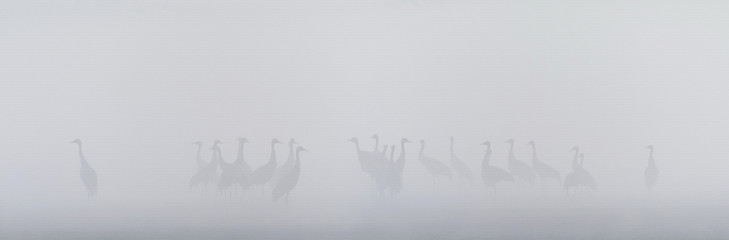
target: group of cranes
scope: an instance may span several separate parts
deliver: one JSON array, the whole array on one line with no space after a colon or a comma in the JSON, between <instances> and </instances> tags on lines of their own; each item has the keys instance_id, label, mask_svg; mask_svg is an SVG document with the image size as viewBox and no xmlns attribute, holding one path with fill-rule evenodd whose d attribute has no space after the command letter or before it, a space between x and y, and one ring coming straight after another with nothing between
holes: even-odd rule
<instances>
[{"instance_id":1,"label":"group of cranes","mask_svg":"<svg viewBox=\"0 0 729 240\"><path fill-rule=\"evenodd\" d=\"M200 184L204 184L203 191L206 191L209 183L217 183L218 189L221 193L233 191L234 195L239 187L243 191L252 186L261 186L261 193L263 194L266 185L273 186L272 197L274 201L285 195L288 203L288 194L297 184L300 173L299 153L307 150L300 146L296 149L295 154L293 147L297 142L293 138L289 140L289 160L283 165L278 168L275 146L281 142L276 139L272 139L270 143L270 154L268 162L253 170L244 159L244 145L249 142L246 138L238 138L238 147L237 158L233 163L229 163L223 159L219 144L223 144L220 140L215 140L211 149L213 152L211 161L206 163L201 160L200 153L202 146L202 142L195 142L194 144L198 145L198 151L196 159L198 166L198 172L191 178L189 186L191 188ZM218 167L222 172L218 176Z\"/></svg>"},{"instance_id":2,"label":"group of cranes","mask_svg":"<svg viewBox=\"0 0 729 240\"><path fill-rule=\"evenodd\" d=\"M362 170L370 175L373 181L375 190L382 195L385 191L389 190L392 197L402 189L402 174L406 160L406 153L405 149L406 143L412 142L406 138L402 138L400 142L400 153L396 161L394 158L396 148L395 144L390 146L385 145L382 151L378 151L379 136L376 134L370 137L375 140L375 145L372 151L361 150L358 138L351 138L349 141L355 144L358 159ZM386 153L390 149L389 159Z\"/></svg>"},{"instance_id":3,"label":"group of cranes","mask_svg":"<svg viewBox=\"0 0 729 240\"><path fill-rule=\"evenodd\" d=\"M224 160L219 145L223 143L216 139L209 150L213 151L211 161L205 162L202 157L203 142L192 143L197 146L196 157L197 173L190 178L189 189L202 184L203 191L207 191L209 183L217 184L218 190L222 193L233 191L234 194L239 187L243 190L260 185L262 194L266 185L272 186L271 194L274 202L285 196L288 203L289 192L297 185L300 174L300 153L307 150L300 146L293 148L297 143L293 138L288 141L289 154L286 162L278 167L275 147L280 141L273 138L270 143L270 156L268 162L254 170L244 161L244 146L249 141L245 138L238 138L238 148L237 157L232 164ZM538 159L534 140L527 143L532 149L532 166L516 158L514 152L514 139L506 141L509 145L507 164L508 171L491 165L492 146L490 140L482 143L486 148L482 162L481 177L485 186L494 191L497 184L504 182L513 182L520 188L525 185L535 185L537 176L542 183L549 181L562 182L564 189L568 194L571 189L574 196L579 189L588 188L593 190L597 188L595 179L584 167L584 155L577 146L573 147L572 170L562 179L559 171ZM399 157L395 159L396 145L385 145L381 152L378 147L380 137L376 134L371 137L376 142L372 151L362 150L357 137L348 140L355 145L361 169L373 178L376 191L381 194L389 190L392 197L400 192L403 185L403 173L407 157L406 156L405 145L412 142L406 138L401 138ZM435 184L442 178L453 179L453 172L449 166L434 158L425 155L426 140L420 140L420 148L418 159L432 176ZM77 139L71 142L77 144L81 163L80 176L90 198L97 194L97 174L85 158L81 139ZM457 157L454 148L454 138L450 137L450 162L458 178L468 182L473 181L473 174L467 164ZM650 150L648 165L644 172L646 188L650 191L654 188L658 177L658 169L653 157L654 147L650 145L645 148ZM387 153L389 148L390 153L388 158Z\"/></svg>"},{"instance_id":4,"label":"group of cranes","mask_svg":"<svg viewBox=\"0 0 729 240\"><path fill-rule=\"evenodd\" d=\"M593 190L597 190L596 181L592 174L584 168L584 153L579 152L579 148L575 146L571 151L575 152L572 163L572 171L566 175L563 182L560 172L538 158L536 144L533 140L526 145L531 146L532 152L531 166L526 162L517 159L514 152L515 142L512 138L506 141L509 145L509 151L507 157L507 171L492 165L490 161L492 150L490 140L481 144L487 147L482 163L481 174L482 180L487 189L495 190L496 185L503 182L510 182L515 183L518 189L535 185L538 179L544 185L550 182L561 183L565 191L569 194L571 189L573 196L578 189L588 188ZM355 144L360 165L363 171L371 175L376 184L377 191L381 193L383 189L390 188L398 193L402 187L402 175L405 159L405 143L411 142L404 137L401 142L401 152L398 162L394 162L394 157L395 146L391 146L391 155L389 160L386 156L387 146L382 151L378 151L379 137L376 133L371 137L376 142L372 151L361 150L357 137L349 140ZM454 138L450 137L450 161L452 168L438 160L425 154L426 140L420 140L420 149L418 157L420 162L432 176L434 183L438 183L442 178L453 180L455 171L457 178L470 183L473 179L473 175L468 165L457 156L454 149ZM653 146L647 146L651 151L648 166L645 171L645 180L647 188L651 190L655 184L658 173L653 156Z\"/></svg>"}]
</instances>

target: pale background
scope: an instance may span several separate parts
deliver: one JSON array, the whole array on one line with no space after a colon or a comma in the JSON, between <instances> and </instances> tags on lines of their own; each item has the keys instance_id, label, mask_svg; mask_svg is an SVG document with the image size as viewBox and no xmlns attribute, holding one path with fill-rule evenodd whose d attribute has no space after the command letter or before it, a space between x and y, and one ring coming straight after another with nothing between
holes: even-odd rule
<instances>
[{"instance_id":1,"label":"pale background","mask_svg":"<svg viewBox=\"0 0 729 240\"><path fill-rule=\"evenodd\" d=\"M727 237L729 188L729 110L729 4L721 2L683 3L679 1L654 2L616 1L609 3L574 1L306 1L0 1L0 234L21 231L136 231L153 228L173 232L187 229L256 226L290 229L327 229L327 225L369 236L362 224L397 226L409 234L456 222L476 228L498 220L502 213L479 215L478 209L502 206L533 220L530 209L612 209L597 218L612 224L652 224L652 218L707 222L687 236ZM254 168L266 163L269 140L274 137L286 142L291 136L311 151L302 155L302 176L288 206L270 201L270 190L263 197L256 188L235 200L225 199L214 191L204 194L186 187L195 170L193 141L203 140L207 150L213 139L221 139L226 161L234 161L237 136L250 139L245 158ZM570 147L578 144L585 153L585 165L596 177L599 191L571 200L557 186L545 191L538 187L518 194L508 185L496 196L486 194L479 177L483 148L477 144L489 139L494 143L493 164L505 168L508 138L515 138L518 159L530 160L529 140L536 140L540 158L566 175L571 163ZM379 133L383 144L398 144L401 137L428 140L427 154L448 162L448 136L455 136L457 152L477 175L475 183L445 182L436 187L417 157L418 144L409 144L404 191L395 200L373 194L369 177L360 170L350 137L359 137L363 148L371 149L373 133ZM99 175L99 195L89 202L80 179L77 146L67 143L77 137L84 141L85 156ZM654 193L644 192L643 170L647 165L649 143L654 145L660 176ZM667 213L668 217L629 215L632 209L683 209L689 214ZM288 153L285 145L278 145L279 164ZM504 235L524 233L508 223ZM423 211L445 220L424 220ZM599 231L602 223L581 222ZM458 235L445 229L441 237Z\"/></svg>"}]
</instances>

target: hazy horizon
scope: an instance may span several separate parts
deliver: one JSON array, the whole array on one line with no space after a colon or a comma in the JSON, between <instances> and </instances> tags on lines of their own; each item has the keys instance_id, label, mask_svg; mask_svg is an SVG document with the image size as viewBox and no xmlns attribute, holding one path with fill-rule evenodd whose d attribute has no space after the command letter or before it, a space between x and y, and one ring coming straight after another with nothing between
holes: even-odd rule
<instances>
[{"instance_id":1,"label":"hazy horizon","mask_svg":"<svg viewBox=\"0 0 729 240\"><path fill-rule=\"evenodd\" d=\"M729 192L729 137L729 86L728 3L547 2L405 1L165 1L0 1L0 182L0 234L23 239L22 231L175 231L181 229L244 229L261 232L260 238L289 238L297 235L265 235L278 229L310 232L299 238L314 238L332 224L339 231L352 231L347 238L406 238L423 229L444 234L434 238L503 237L524 235L512 224L526 218L532 234L546 238L597 238L636 237L627 226L662 218L666 230L688 229L683 236L726 237ZM220 138L224 160L235 161L238 137L247 137L245 159L254 169L266 163L272 137L285 142L291 137L310 151L301 154L301 175L288 205L271 202L271 189L250 188L240 199L223 198L212 185L206 194L187 186L196 171L194 141L203 141L202 159L210 162L212 141ZM571 170L572 146L578 146L585 155L584 167L594 175L599 189L570 197L556 184L519 190L513 184L500 185L496 194L488 193L481 180L482 141L493 142L492 165L507 169L508 139L515 139L515 157L531 164L529 141L535 141L539 159L565 175ZM373 191L371 177L361 170L351 137L359 137L362 149L373 148L372 134L379 134L382 144L397 145L395 157L400 151L400 138L409 138L402 193L396 197L380 196ZM449 136L455 137L455 151L474 173L474 182L444 181L434 185L432 177L418 160L419 140L427 140L425 153L449 165ZM544 236L549 226L541 224L553 214L577 222L583 209L599 220L578 223L589 228L580 234ZM79 175L78 147L69 141L83 139L85 157L98 174L98 196L89 200ZM650 155L646 145L655 145L654 157L660 173L654 192L646 192L643 175ZM620 235L598 235L601 220L614 224ZM476 229L481 225L506 229L502 235L483 236ZM447 223L464 223L464 236L442 228ZM287 159L286 143L276 146L279 166ZM402 232L369 236L390 225L402 227ZM707 226L678 225L691 220L706 219Z\"/></svg>"}]
</instances>

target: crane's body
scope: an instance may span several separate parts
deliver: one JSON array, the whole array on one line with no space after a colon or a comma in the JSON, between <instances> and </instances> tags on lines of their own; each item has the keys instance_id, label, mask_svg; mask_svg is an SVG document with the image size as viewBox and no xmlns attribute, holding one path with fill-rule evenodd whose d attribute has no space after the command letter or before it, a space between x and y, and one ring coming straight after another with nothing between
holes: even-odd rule
<instances>
[{"instance_id":1,"label":"crane's body","mask_svg":"<svg viewBox=\"0 0 729 240\"><path fill-rule=\"evenodd\" d=\"M450 139L450 161L453 168L457 174L459 178L466 181L471 182L473 181L473 175L470 169L467 164L459 159L455 153L454 148L454 140L452 136Z\"/></svg>"},{"instance_id":2,"label":"crane's body","mask_svg":"<svg viewBox=\"0 0 729 240\"><path fill-rule=\"evenodd\" d=\"M75 140L70 143L75 143L78 145L80 162L80 177L87 191L87 195L89 198L97 195L98 186L97 185L97 174L96 172L87 161L83 153L82 144L80 138Z\"/></svg>"},{"instance_id":3,"label":"crane's body","mask_svg":"<svg viewBox=\"0 0 729 240\"><path fill-rule=\"evenodd\" d=\"M644 175L646 187L649 191L652 191L657 181L658 174L659 174L657 166L656 166L653 154L654 149L652 145L650 145L646 148L650 149L650 152L648 164L644 171Z\"/></svg>"},{"instance_id":4,"label":"crane's body","mask_svg":"<svg viewBox=\"0 0 729 240\"><path fill-rule=\"evenodd\" d=\"M271 148L271 151L269 159L267 163L254 170L249 180L249 184L254 185L261 185L261 189L262 193L265 185L272 179L277 167L275 147L275 144L281 143L278 139L273 139L270 144Z\"/></svg>"},{"instance_id":5,"label":"crane's body","mask_svg":"<svg viewBox=\"0 0 729 240\"><path fill-rule=\"evenodd\" d=\"M529 167L526 163L516 159L514 153L514 141L515 140L511 139L506 142L510 144L510 148L508 158L508 166L507 166L509 170L519 183L527 183L531 185L535 184L536 175L531 167Z\"/></svg>"},{"instance_id":6,"label":"crane's body","mask_svg":"<svg viewBox=\"0 0 729 240\"><path fill-rule=\"evenodd\" d=\"M291 171L282 176L282 177L277 183L272 191L272 197L275 202L284 195L286 195L286 201L288 204L288 197L290 193L296 186L298 182L300 175L300 152L307 150L300 146L296 148L295 161Z\"/></svg>"},{"instance_id":7,"label":"crane's body","mask_svg":"<svg viewBox=\"0 0 729 240\"><path fill-rule=\"evenodd\" d=\"M487 148L484 157L482 161L482 172L481 174L482 180L486 187L495 190L496 185L501 182L515 182L514 177L508 172L500 168L490 165L490 157L492 153L490 142L486 141L481 145L486 145Z\"/></svg>"},{"instance_id":8,"label":"crane's body","mask_svg":"<svg viewBox=\"0 0 729 240\"><path fill-rule=\"evenodd\" d=\"M532 158L532 166L535 172L539 177L542 182L546 180L551 179L560 182L561 180L561 175L557 170L543 162L538 160L536 151L536 147L534 141L530 141L529 144L532 148L533 153Z\"/></svg>"},{"instance_id":9,"label":"crane's body","mask_svg":"<svg viewBox=\"0 0 729 240\"><path fill-rule=\"evenodd\" d=\"M419 154L419 160L426 168L431 174L436 181L440 176L447 177L452 180L453 176L451 168L434 158L425 156L424 151L425 145L425 141L421 139L421 148Z\"/></svg>"}]
</instances>

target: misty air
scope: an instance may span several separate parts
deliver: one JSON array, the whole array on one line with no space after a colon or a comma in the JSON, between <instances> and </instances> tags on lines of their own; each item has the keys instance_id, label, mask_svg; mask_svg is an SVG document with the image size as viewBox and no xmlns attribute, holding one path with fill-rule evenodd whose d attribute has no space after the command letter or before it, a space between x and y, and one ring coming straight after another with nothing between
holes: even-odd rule
<instances>
[{"instance_id":1,"label":"misty air","mask_svg":"<svg viewBox=\"0 0 729 240\"><path fill-rule=\"evenodd\" d=\"M729 93L728 3L527 1L517 2L447 0L297 1L99 1L5 1L0 4L0 239L729 239Z\"/></svg>"}]
</instances>

